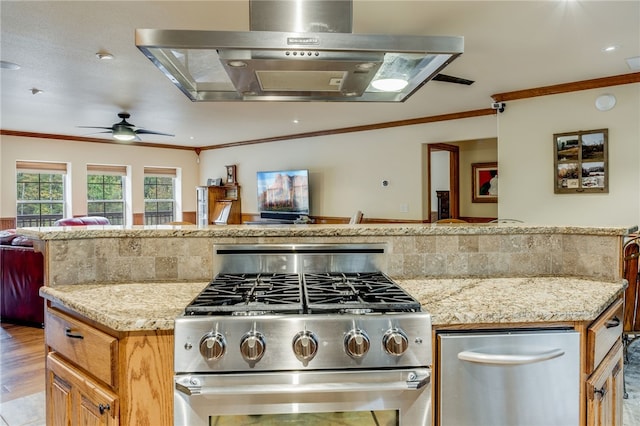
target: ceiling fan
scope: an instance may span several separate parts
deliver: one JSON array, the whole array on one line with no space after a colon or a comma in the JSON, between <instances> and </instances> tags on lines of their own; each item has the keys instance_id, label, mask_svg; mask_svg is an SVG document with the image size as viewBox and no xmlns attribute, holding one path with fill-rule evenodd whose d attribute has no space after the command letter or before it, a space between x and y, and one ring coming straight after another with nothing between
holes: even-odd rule
<instances>
[{"instance_id":1,"label":"ceiling fan","mask_svg":"<svg viewBox=\"0 0 640 426\"><path fill-rule=\"evenodd\" d=\"M133 141L131 140L142 141L138 135L143 134L150 134L168 136L172 137L176 135L137 128L136 126L126 121L130 117L130 113L122 112L117 115L122 119L119 123L114 123L111 127L91 126L77 126L81 128L106 129L107 131L96 133L112 133L112 137L120 141Z\"/></svg>"},{"instance_id":2,"label":"ceiling fan","mask_svg":"<svg viewBox=\"0 0 640 426\"><path fill-rule=\"evenodd\" d=\"M474 83L474 81L458 77L442 74L438 74L432 78L432 80L445 82L454 83L465 85L470 85Z\"/></svg>"}]
</instances>

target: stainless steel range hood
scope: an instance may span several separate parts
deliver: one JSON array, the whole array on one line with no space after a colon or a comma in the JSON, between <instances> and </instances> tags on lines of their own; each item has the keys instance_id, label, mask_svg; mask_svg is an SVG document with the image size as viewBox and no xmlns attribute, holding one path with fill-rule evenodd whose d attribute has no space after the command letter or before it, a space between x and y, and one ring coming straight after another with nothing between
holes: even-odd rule
<instances>
[{"instance_id":1,"label":"stainless steel range hood","mask_svg":"<svg viewBox=\"0 0 640 426\"><path fill-rule=\"evenodd\" d=\"M136 29L136 46L186 95L193 101L326 101L367 102L403 102L463 52L463 38L455 36L372 35L351 33L352 4L350 0L255 0L250 2L250 32L143 29Z\"/></svg>"}]
</instances>

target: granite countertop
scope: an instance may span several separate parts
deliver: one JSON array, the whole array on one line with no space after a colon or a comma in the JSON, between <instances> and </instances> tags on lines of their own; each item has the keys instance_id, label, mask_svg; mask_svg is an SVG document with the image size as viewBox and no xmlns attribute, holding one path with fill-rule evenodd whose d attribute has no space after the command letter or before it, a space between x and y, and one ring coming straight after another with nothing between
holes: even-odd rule
<instances>
[{"instance_id":1,"label":"granite countertop","mask_svg":"<svg viewBox=\"0 0 640 426\"><path fill-rule=\"evenodd\" d=\"M204 288L209 282L198 282L188 283L145 283L73 285L54 287L41 287L39 292L42 297L70 309L115 331L166 330L172 330L174 326L174 320L184 309Z\"/></svg>"},{"instance_id":2,"label":"granite countertop","mask_svg":"<svg viewBox=\"0 0 640 426\"><path fill-rule=\"evenodd\" d=\"M396 223L392 224L368 224L268 225L236 225L214 226L178 225L128 226L104 225L28 228L19 228L18 232L29 237L42 240L67 240L93 238L153 238L176 237L215 237L219 238L230 237L236 238L243 237L341 237L366 236L446 235L527 234L563 234L619 236L627 235L635 231L638 227L605 227L551 226L510 223L423 224L419 223Z\"/></svg>"},{"instance_id":3,"label":"granite countertop","mask_svg":"<svg viewBox=\"0 0 640 426\"><path fill-rule=\"evenodd\" d=\"M425 310L431 313L433 326L491 323L503 324L529 322L592 321L624 291L626 281L611 282L565 277L536 277L532 278L435 279L399 280L399 284L420 302ZM181 314L184 307L207 285L206 281L189 283L140 283L93 285L76 285L40 288L40 295L53 302L60 304L116 331L173 330L174 318Z\"/></svg>"},{"instance_id":4,"label":"granite countertop","mask_svg":"<svg viewBox=\"0 0 640 426\"><path fill-rule=\"evenodd\" d=\"M525 278L440 279L410 280L401 280L397 282L421 303L424 309L432 314L432 324L440 325L495 323L500 324L528 322L585 321L593 320L609 306L626 288L626 281L608 282L587 279L563 277L531 277Z\"/></svg>"}]
</instances>

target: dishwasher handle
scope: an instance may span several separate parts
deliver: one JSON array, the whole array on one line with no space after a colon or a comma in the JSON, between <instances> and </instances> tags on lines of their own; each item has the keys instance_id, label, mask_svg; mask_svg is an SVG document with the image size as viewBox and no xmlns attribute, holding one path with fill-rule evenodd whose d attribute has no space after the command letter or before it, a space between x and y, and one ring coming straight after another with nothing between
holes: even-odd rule
<instances>
[{"instance_id":1,"label":"dishwasher handle","mask_svg":"<svg viewBox=\"0 0 640 426\"><path fill-rule=\"evenodd\" d=\"M464 361L483 364L502 365L524 365L553 359L564 355L565 351L561 349L553 349L548 351L536 353L512 355L506 354L499 354L485 353L477 351L464 351L458 353L458 359Z\"/></svg>"}]
</instances>

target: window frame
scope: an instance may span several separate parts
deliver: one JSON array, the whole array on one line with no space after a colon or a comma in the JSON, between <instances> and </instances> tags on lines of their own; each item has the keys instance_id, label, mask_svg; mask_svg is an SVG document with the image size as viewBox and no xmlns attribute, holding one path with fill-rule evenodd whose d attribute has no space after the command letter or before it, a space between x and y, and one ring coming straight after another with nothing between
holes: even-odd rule
<instances>
[{"instance_id":1,"label":"window frame","mask_svg":"<svg viewBox=\"0 0 640 426\"><path fill-rule=\"evenodd\" d=\"M170 222L181 220L178 204L178 177L179 173L176 168L154 167L144 167L143 186L144 220L144 225L161 225ZM157 198L158 190L157 178L171 178L171 186L172 198ZM160 223L161 217L158 213L158 208L159 203L165 203L170 201L172 208L171 217L167 220ZM156 178L156 182L153 186L157 189L155 191L156 198L147 198L147 189L149 185L146 178ZM155 213L147 209L147 205L155 202L156 208ZM165 187L169 185L163 184Z\"/></svg>"},{"instance_id":2,"label":"window frame","mask_svg":"<svg viewBox=\"0 0 640 426\"><path fill-rule=\"evenodd\" d=\"M112 225L124 225L128 224L127 203L128 198L127 193L127 178L128 180L127 166L92 164L87 164L87 214L90 216L100 216L107 217ZM120 189L122 197L118 199L98 199L92 200L89 196L89 185L102 185L103 191L101 192L105 195L104 186L108 184L103 181L108 176L120 176ZM117 204L121 204L122 207L119 216L105 210L106 204ZM90 182L90 176L102 176L102 184ZM103 207L99 213L89 207L93 204L99 204L102 203Z\"/></svg>"},{"instance_id":3,"label":"window frame","mask_svg":"<svg viewBox=\"0 0 640 426\"><path fill-rule=\"evenodd\" d=\"M67 212L70 211L70 199L69 201L70 187L69 167L67 163L59 162L31 161L26 161L18 160L15 165L16 193L16 227L47 226L52 226L56 220L67 217ZM42 185L61 185L61 199L56 198L42 199ZM38 190L37 189L38 199L24 199L20 197L20 193L25 193L19 189L20 185L30 184L28 183L37 184ZM52 213L47 215L43 215L41 207L47 204L61 206L61 213ZM30 215L20 214L21 211L24 212L24 206L28 204L38 205L38 213ZM37 182L31 182L21 181L20 174L37 175ZM55 182L51 180L41 180L44 175L52 176L57 175L61 176L60 182ZM24 219L29 216L33 217L30 219Z\"/></svg>"}]
</instances>

